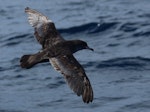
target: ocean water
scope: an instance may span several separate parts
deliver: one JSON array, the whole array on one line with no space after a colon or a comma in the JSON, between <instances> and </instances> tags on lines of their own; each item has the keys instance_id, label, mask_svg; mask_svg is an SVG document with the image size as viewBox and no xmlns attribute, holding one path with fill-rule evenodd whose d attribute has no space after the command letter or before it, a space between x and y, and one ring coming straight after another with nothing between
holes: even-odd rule
<instances>
[{"instance_id":1,"label":"ocean water","mask_svg":"<svg viewBox=\"0 0 150 112\"><path fill-rule=\"evenodd\" d=\"M65 111L74 112L78 111L87 112L150 112L150 0L94 0L39 0L37 1L33 0L1 0L0 9L0 18L1 22L0 29L0 112L67 112ZM53 69L49 63L45 63L39 64L30 69L22 69L19 64L20 57L25 54L36 53L42 48L37 42L33 35L34 31L27 21L27 16L24 12L24 8L27 6L37 10L46 15L54 21L57 28L61 34L66 39L80 39L86 41L95 51L93 52L85 50L74 53L75 56L85 69L86 73L90 80L94 91L94 99L92 103L86 104L82 102L82 98L75 95L70 89L60 74Z\"/></svg>"}]
</instances>

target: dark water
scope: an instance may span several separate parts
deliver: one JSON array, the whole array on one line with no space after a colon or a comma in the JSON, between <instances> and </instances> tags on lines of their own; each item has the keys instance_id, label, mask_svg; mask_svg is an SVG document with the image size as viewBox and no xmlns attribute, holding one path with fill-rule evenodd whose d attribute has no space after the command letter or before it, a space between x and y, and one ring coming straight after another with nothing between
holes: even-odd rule
<instances>
[{"instance_id":1,"label":"dark water","mask_svg":"<svg viewBox=\"0 0 150 112\"><path fill-rule=\"evenodd\" d=\"M150 112L150 0L95 0L38 0L2 0L0 6L0 18L1 22L0 29L0 112L64 112L68 111L73 112L79 111L86 112ZM56 26L65 39L81 39L87 41L90 47L94 48L96 52L85 51L81 51L75 54L75 56L84 67L94 89L94 101L88 105L83 103L80 96L79 98L73 93L65 82L61 75L54 70L49 63L40 64L31 69L28 70L20 68L19 63L20 57L24 54L34 53L40 50L40 46L33 37L33 28L30 27L27 21L27 17L23 10L27 6L38 10L48 16L55 22Z\"/></svg>"}]
</instances>

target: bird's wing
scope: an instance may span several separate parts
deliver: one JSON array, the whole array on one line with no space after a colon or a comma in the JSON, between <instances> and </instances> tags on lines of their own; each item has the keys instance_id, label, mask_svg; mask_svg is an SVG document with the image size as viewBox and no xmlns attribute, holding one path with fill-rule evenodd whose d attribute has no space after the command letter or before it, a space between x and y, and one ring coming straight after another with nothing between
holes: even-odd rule
<instances>
[{"instance_id":1,"label":"bird's wing","mask_svg":"<svg viewBox=\"0 0 150 112\"><path fill-rule=\"evenodd\" d=\"M56 29L54 23L53 24L52 20L48 19L49 18L45 16L41 13L35 10L31 9L28 6L26 9L25 7L25 11L28 15L28 19L29 23L33 28L34 26L35 32L34 34L38 41L43 47L48 46L48 44L54 44L56 42L62 41L64 40L60 35Z\"/></svg>"},{"instance_id":2,"label":"bird's wing","mask_svg":"<svg viewBox=\"0 0 150 112\"><path fill-rule=\"evenodd\" d=\"M52 65L55 69L61 73L62 73L71 89L79 96L82 95L82 98L85 103L87 103L92 102L93 98L93 91L89 80L85 73L84 69L83 68L74 57L73 55L67 55L58 57L52 58L50 58L50 61Z\"/></svg>"}]
</instances>

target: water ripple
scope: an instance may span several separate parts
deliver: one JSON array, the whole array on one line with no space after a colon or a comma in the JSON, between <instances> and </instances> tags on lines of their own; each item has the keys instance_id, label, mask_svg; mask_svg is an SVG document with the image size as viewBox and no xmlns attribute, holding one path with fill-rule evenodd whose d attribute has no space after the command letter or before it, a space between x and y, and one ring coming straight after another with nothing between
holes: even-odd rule
<instances>
[{"instance_id":1,"label":"water ripple","mask_svg":"<svg viewBox=\"0 0 150 112\"><path fill-rule=\"evenodd\" d=\"M121 68L126 69L124 68L129 69L142 70L146 69L149 70L150 68L149 69L150 64L150 60L149 58L137 57L123 57L125 58L120 58L110 59L105 61L99 62L86 62L88 63L84 64L84 68L85 67L95 66L97 69L104 68L115 68L113 67Z\"/></svg>"},{"instance_id":2,"label":"water ripple","mask_svg":"<svg viewBox=\"0 0 150 112\"><path fill-rule=\"evenodd\" d=\"M73 27L65 29L59 29L59 32L62 33L67 33L72 34L84 32L88 34L91 34L105 31L109 29L114 27L114 26L118 24L117 22L102 23L98 23L94 22L93 23L89 23L78 26Z\"/></svg>"}]
</instances>

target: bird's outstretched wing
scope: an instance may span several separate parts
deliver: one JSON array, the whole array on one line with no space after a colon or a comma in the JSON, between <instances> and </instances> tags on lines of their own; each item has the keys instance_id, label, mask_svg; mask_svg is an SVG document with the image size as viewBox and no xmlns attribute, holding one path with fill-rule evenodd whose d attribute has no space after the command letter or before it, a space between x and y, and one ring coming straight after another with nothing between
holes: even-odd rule
<instances>
[{"instance_id":1,"label":"bird's outstretched wing","mask_svg":"<svg viewBox=\"0 0 150 112\"><path fill-rule=\"evenodd\" d=\"M54 68L61 73L62 73L67 82L70 87L78 96L82 95L82 98L85 103L87 103L92 102L93 98L93 91L89 80L85 73L84 69L83 68L74 57L73 55L67 55L58 57L54 58L51 58L50 61Z\"/></svg>"},{"instance_id":2,"label":"bird's outstretched wing","mask_svg":"<svg viewBox=\"0 0 150 112\"><path fill-rule=\"evenodd\" d=\"M38 41L43 47L44 48L51 46L51 45L56 43L60 41L64 41L64 40L60 35L56 29L54 23L53 24L52 20L48 19L49 18L45 16L41 13L35 10L31 9L29 7L25 8L25 11L28 15L28 19L29 23L33 28L34 26L35 32L34 34Z\"/></svg>"}]
</instances>

